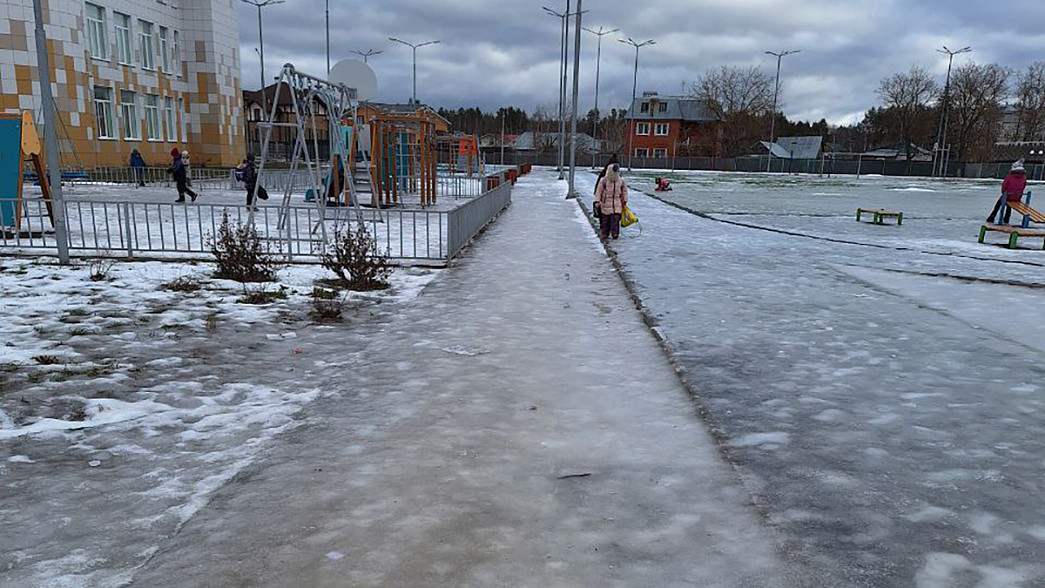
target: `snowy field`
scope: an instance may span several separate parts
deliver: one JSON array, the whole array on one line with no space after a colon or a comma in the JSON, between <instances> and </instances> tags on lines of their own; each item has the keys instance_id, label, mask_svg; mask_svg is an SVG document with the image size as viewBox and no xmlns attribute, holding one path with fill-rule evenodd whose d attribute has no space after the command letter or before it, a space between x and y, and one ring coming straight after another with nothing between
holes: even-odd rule
<instances>
[{"instance_id":1,"label":"snowy field","mask_svg":"<svg viewBox=\"0 0 1045 588\"><path fill-rule=\"evenodd\" d=\"M61 267L48 261L0 258L0 315L4 336L0 348L0 528L0 586L118 587L211 498L212 493L249 468L279 434L299 426L299 415L308 403L331 394L340 371L365 343L372 318L410 303L439 271L405 268L395 271L391 291L351 294L342 323L335 326L312 326L307 314L314 279L328 276L319 266L294 266L281 271L278 284L266 284L267 290L284 290L287 299L259 306L239 302L245 291L239 283L209 278L212 264L142 262L113 264L106 280L92 281L88 266ZM194 292L171 291L164 286L180 278L198 280L202 288Z\"/></svg>"},{"instance_id":2,"label":"snowy field","mask_svg":"<svg viewBox=\"0 0 1045 588\"><path fill-rule=\"evenodd\" d=\"M642 233L631 230L612 246L696 384L713 426L723 435L724 447L770 522L782 530L794 550L862 587L1041 587L1045 578L1045 487L1045 316L1045 258L1040 239L1025 239L1018 251L976 242L977 231L997 197L998 182L881 178L828 178L734 174L672 173L675 190L661 196L675 207L633 191L632 205L641 220ZM855 222L856 207L899 209L906 214L902 228ZM631 187L652 192L654 172L630 176ZM585 175L585 189L590 193L594 179Z\"/></svg>"}]
</instances>

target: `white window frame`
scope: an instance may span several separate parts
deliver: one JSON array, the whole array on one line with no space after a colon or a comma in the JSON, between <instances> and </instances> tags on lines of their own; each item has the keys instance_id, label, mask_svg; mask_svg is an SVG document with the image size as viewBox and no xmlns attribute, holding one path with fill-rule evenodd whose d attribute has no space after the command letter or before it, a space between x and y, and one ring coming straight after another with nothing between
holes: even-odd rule
<instances>
[{"instance_id":1,"label":"white window frame","mask_svg":"<svg viewBox=\"0 0 1045 588\"><path fill-rule=\"evenodd\" d=\"M635 148L635 152L634 156L637 157L645 158L649 157L649 149L640 147L639 148Z\"/></svg>"},{"instance_id":2,"label":"white window frame","mask_svg":"<svg viewBox=\"0 0 1045 588\"><path fill-rule=\"evenodd\" d=\"M112 92L111 88L104 86L94 86L94 98L96 123L99 139L118 139L115 135L112 101ZM98 98L99 89L105 92L105 98Z\"/></svg>"},{"instance_id":3,"label":"white window frame","mask_svg":"<svg viewBox=\"0 0 1045 588\"><path fill-rule=\"evenodd\" d=\"M169 47L168 28L160 25L159 30L160 66L165 73L171 73L171 64Z\"/></svg>"},{"instance_id":4,"label":"white window frame","mask_svg":"<svg viewBox=\"0 0 1045 588\"><path fill-rule=\"evenodd\" d=\"M117 59L120 64L133 66L134 62L134 49L132 39L132 18L128 15L114 11L114 26L116 38L117 52ZM120 24L122 19L125 24Z\"/></svg>"},{"instance_id":5,"label":"white window frame","mask_svg":"<svg viewBox=\"0 0 1045 588\"><path fill-rule=\"evenodd\" d=\"M173 30L172 37L173 48L172 51L172 63L175 73L178 78L182 78L182 64L179 30Z\"/></svg>"},{"instance_id":6,"label":"white window frame","mask_svg":"<svg viewBox=\"0 0 1045 588\"><path fill-rule=\"evenodd\" d=\"M146 70L155 70L156 65L155 60L155 49L153 41L153 23L140 19L138 20L139 32L139 49L141 53L141 67Z\"/></svg>"},{"instance_id":7,"label":"white window frame","mask_svg":"<svg viewBox=\"0 0 1045 588\"><path fill-rule=\"evenodd\" d=\"M637 122L635 125L635 134L638 136L648 136L650 133L650 122Z\"/></svg>"},{"instance_id":8,"label":"white window frame","mask_svg":"<svg viewBox=\"0 0 1045 588\"><path fill-rule=\"evenodd\" d=\"M667 148L653 148L653 158L667 158Z\"/></svg>"},{"instance_id":9,"label":"white window frame","mask_svg":"<svg viewBox=\"0 0 1045 588\"><path fill-rule=\"evenodd\" d=\"M656 123L654 126L654 136L667 136L670 131L670 123Z\"/></svg>"},{"instance_id":10,"label":"white window frame","mask_svg":"<svg viewBox=\"0 0 1045 588\"><path fill-rule=\"evenodd\" d=\"M141 140L141 121L138 115L137 108L137 96L136 92L125 90L120 90L120 111L123 124L123 138L126 140ZM129 96L130 100L126 100Z\"/></svg>"},{"instance_id":11,"label":"white window frame","mask_svg":"<svg viewBox=\"0 0 1045 588\"><path fill-rule=\"evenodd\" d=\"M178 98L178 109L181 116L180 135L180 142L187 142L187 112L185 108L184 98Z\"/></svg>"},{"instance_id":12,"label":"white window frame","mask_svg":"<svg viewBox=\"0 0 1045 588\"><path fill-rule=\"evenodd\" d=\"M104 7L89 3L85 3L85 17L88 41L88 48L91 58L106 61L108 60L108 41L106 25L106 15ZM101 19L91 16L91 9L96 9Z\"/></svg>"},{"instance_id":13,"label":"white window frame","mask_svg":"<svg viewBox=\"0 0 1045 588\"><path fill-rule=\"evenodd\" d=\"M146 134L147 141L162 141L162 136L159 121L159 97L156 95L145 94L144 106Z\"/></svg>"},{"instance_id":14,"label":"white window frame","mask_svg":"<svg viewBox=\"0 0 1045 588\"><path fill-rule=\"evenodd\" d=\"M174 113L174 102L172 97L169 96L164 98L164 119L165 135L167 142L177 142Z\"/></svg>"}]
</instances>

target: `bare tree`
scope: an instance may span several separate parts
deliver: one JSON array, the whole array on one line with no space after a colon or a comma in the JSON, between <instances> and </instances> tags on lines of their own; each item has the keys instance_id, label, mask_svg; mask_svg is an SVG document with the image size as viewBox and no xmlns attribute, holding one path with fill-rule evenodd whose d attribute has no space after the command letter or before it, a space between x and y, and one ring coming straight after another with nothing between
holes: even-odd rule
<instances>
[{"instance_id":1,"label":"bare tree","mask_svg":"<svg viewBox=\"0 0 1045 588\"><path fill-rule=\"evenodd\" d=\"M743 68L729 65L707 71L692 88L692 93L703 105L721 121L723 146L727 156L743 155L758 139L762 120L772 110L773 96L773 79L757 67Z\"/></svg>"},{"instance_id":2,"label":"bare tree","mask_svg":"<svg viewBox=\"0 0 1045 588\"><path fill-rule=\"evenodd\" d=\"M557 106L555 107L543 104L537 106L530 120L534 123L534 150L538 153L544 153L549 152L555 149L557 136L553 131L557 120L557 115L552 115L553 109L557 110Z\"/></svg>"},{"instance_id":3,"label":"bare tree","mask_svg":"<svg viewBox=\"0 0 1045 588\"><path fill-rule=\"evenodd\" d=\"M1045 61L1036 61L1017 76L1015 92L1017 115L1017 130L1014 139L1018 141L1039 141L1045 139Z\"/></svg>"},{"instance_id":4,"label":"bare tree","mask_svg":"<svg viewBox=\"0 0 1045 588\"><path fill-rule=\"evenodd\" d=\"M927 70L914 66L906 73L899 73L882 80L877 92L886 107L896 119L900 127L900 134L905 148L907 161L911 161L913 157L912 145L916 136L915 130L920 119L927 110L927 105L939 94L939 87Z\"/></svg>"},{"instance_id":5,"label":"bare tree","mask_svg":"<svg viewBox=\"0 0 1045 588\"><path fill-rule=\"evenodd\" d=\"M1006 97L1010 72L1007 68L993 64L981 65L974 63L967 63L955 69L951 83L949 117L954 139L955 151L959 161L974 161L989 157L997 138L1002 110L1002 100Z\"/></svg>"}]
</instances>

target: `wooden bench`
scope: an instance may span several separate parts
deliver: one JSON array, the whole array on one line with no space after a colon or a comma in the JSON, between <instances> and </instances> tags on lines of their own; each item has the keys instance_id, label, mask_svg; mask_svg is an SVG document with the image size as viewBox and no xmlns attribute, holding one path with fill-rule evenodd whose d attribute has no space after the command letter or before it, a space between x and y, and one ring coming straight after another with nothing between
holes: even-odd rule
<instances>
[{"instance_id":1,"label":"wooden bench","mask_svg":"<svg viewBox=\"0 0 1045 588\"><path fill-rule=\"evenodd\" d=\"M988 224L983 224L980 229L978 243L984 243L987 232L997 232L1009 235L1008 249L1015 249L1019 237L1043 237L1043 245L1042 249L1045 250L1045 230L1026 228L1008 225Z\"/></svg>"},{"instance_id":2,"label":"wooden bench","mask_svg":"<svg viewBox=\"0 0 1045 588\"><path fill-rule=\"evenodd\" d=\"M1030 222L1041 224L1045 224L1045 214L1042 213L1029 206L1029 204L1022 202L1009 202L1008 207L1013 211L1023 217L1023 228L1027 228Z\"/></svg>"},{"instance_id":3,"label":"wooden bench","mask_svg":"<svg viewBox=\"0 0 1045 588\"><path fill-rule=\"evenodd\" d=\"M884 209L873 209L857 208L856 219L859 223L863 214L873 214L873 224L882 225L885 218L897 218L897 226L902 225L903 217L903 213L898 211L892 211Z\"/></svg>"}]
</instances>

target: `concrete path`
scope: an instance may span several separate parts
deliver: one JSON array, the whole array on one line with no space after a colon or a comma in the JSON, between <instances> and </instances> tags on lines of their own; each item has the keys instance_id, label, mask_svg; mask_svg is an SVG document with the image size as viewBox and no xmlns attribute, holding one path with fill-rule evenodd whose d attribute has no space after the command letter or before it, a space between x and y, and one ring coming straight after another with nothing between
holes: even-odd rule
<instances>
[{"instance_id":1,"label":"concrete path","mask_svg":"<svg viewBox=\"0 0 1045 588\"><path fill-rule=\"evenodd\" d=\"M261 464L231 483L135 576L134 586L746 586L843 585L821 579L779 553L777 543L749 505L748 496L718 452L660 348L650 334L574 203L563 200L565 186L539 171L519 182L512 205L458 265L429 287L420 300L359 349L346 349L339 397L317 401L307 424L284 438Z\"/></svg>"}]
</instances>

